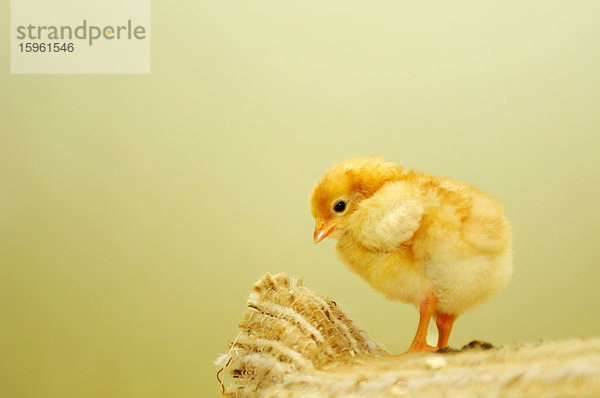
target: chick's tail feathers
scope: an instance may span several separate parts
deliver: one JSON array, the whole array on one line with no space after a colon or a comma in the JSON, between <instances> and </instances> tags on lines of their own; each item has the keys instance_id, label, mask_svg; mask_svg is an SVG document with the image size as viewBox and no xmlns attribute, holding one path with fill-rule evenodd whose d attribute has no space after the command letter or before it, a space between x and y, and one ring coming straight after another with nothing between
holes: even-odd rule
<instances>
[{"instance_id":1,"label":"chick's tail feathers","mask_svg":"<svg viewBox=\"0 0 600 398\"><path fill-rule=\"evenodd\" d=\"M487 197L475 197L472 203L470 214L463 223L462 228L462 236L464 240L477 250L487 253L499 253L504 251L510 247L511 241L511 233L509 224L504 215L503 209L499 203L492 199Z\"/></svg>"}]
</instances>

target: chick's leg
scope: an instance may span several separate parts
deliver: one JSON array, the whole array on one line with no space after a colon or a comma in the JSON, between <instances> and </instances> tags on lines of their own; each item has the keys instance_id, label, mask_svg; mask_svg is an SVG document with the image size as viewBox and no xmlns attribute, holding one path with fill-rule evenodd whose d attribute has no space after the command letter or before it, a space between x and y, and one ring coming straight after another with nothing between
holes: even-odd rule
<instances>
[{"instance_id":1,"label":"chick's leg","mask_svg":"<svg viewBox=\"0 0 600 398\"><path fill-rule=\"evenodd\" d=\"M450 334L452 330L453 324L457 316L456 315L439 312L436 312L435 315L438 332L438 340L437 347L442 348L447 346Z\"/></svg>"},{"instance_id":2,"label":"chick's leg","mask_svg":"<svg viewBox=\"0 0 600 398\"><path fill-rule=\"evenodd\" d=\"M426 339L429 325L431 318L435 311L437 299L434 295L428 295L421 303L419 308L420 316L419 323L416 334L408 350L408 352L436 351L438 348L428 345Z\"/></svg>"}]
</instances>

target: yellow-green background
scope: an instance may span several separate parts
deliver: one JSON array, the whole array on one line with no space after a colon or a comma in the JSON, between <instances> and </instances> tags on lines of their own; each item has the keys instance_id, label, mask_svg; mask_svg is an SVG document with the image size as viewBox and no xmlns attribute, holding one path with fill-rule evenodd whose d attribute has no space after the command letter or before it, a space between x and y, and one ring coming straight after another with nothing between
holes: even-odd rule
<instances>
[{"instance_id":1,"label":"yellow-green background","mask_svg":"<svg viewBox=\"0 0 600 398\"><path fill-rule=\"evenodd\" d=\"M405 166L471 182L503 201L514 231L515 275L509 287L490 302L459 318L450 343L456 347L477 337L497 344L600 334L600 153L600 2L592 1L401 2L397 1L234 1L152 2L152 73L148 75L9 75L9 2L2 3L0 104L0 397L193 397L218 395L213 361L233 339L252 283L266 272L284 271L304 278L306 285L337 300L371 335L396 353L406 349L416 328L417 312L406 304L388 302L337 261L332 241L313 246L308 198L313 185L328 167L347 156L378 153Z\"/></svg>"}]
</instances>

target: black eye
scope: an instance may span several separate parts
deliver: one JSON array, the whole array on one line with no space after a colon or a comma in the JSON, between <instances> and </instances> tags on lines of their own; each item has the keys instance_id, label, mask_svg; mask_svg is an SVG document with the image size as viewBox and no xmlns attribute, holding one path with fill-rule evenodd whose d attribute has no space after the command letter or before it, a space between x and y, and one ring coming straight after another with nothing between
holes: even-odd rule
<instances>
[{"instance_id":1,"label":"black eye","mask_svg":"<svg viewBox=\"0 0 600 398\"><path fill-rule=\"evenodd\" d=\"M337 212L342 212L344 211L346 207L346 203L343 201L339 201L335 204L334 209L334 211Z\"/></svg>"}]
</instances>

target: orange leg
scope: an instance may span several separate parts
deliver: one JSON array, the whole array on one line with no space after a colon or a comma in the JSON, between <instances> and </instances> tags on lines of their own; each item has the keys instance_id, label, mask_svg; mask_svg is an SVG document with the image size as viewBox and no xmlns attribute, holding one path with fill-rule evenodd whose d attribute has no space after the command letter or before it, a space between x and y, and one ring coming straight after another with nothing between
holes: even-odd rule
<instances>
[{"instance_id":1,"label":"orange leg","mask_svg":"<svg viewBox=\"0 0 600 398\"><path fill-rule=\"evenodd\" d=\"M442 348L447 346L450 334L452 330L453 324L457 316L452 314L448 314L440 312L436 312L435 315L436 319L436 323L438 331L438 340L437 347Z\"/></svg>"},{"instance_id":2,"label":"orange leg","mask_svg":"<svg viewBox=\"0 0 600 398\"><path fill-rule=\"evenodd\" d=\"M434 347L427 344L426 338L431 317L434 314L437 301L437 298L433 295L428 295L420 305L419 309L420 315L419 323L417 331L412 343L408 350L410 352L436 351L438 347Z\"/></svg>"}]
</instances>

